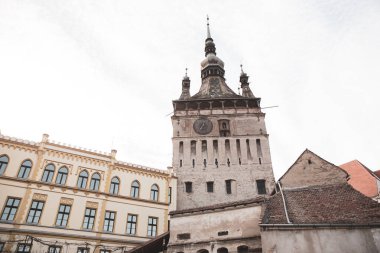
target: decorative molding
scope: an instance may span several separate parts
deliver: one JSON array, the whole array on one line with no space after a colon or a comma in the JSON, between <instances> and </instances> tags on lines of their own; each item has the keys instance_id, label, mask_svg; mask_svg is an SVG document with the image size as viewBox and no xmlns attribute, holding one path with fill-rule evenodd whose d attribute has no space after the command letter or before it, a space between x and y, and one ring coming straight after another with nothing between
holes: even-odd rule
<instances>
[{"instance_id":1,"label":"decorative molding","mask_svg":"<svg viewBox=\"0 0 380 253\"><path fill-rule=\"evenodd\" d=\"M47 199L47 194L34 193L32 199L35 200L46 201Z\"/></svg>"},{"instance_id":2,"label":"decorative molding","mask_svg":"<svg viewBox=\"0 0 380 253\"><path fill-rule=\"evenodd\" d=\"M99 204L98 202L87 201L86 203L86 207L93 208L97 209Z\"/></svg>"},{"instance_id":3,"label":"decorative molding","mask_svg":"<svg viewBox=\"0 0 380 253\"><path fill-rule=\"evenodd\" d=\"M72 205L74 201L74 199L70 198L61 197L60 202L62 204L68 205Z\"/></svg>"}]
</instances>

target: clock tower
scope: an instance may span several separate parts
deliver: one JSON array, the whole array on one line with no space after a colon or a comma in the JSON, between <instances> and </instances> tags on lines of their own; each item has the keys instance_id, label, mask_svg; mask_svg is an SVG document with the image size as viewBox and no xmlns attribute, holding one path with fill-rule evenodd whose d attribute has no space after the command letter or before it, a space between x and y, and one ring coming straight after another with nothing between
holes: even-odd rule
<instances>
[{"instance_id":1,"label":"clock tower","mask_svg":"<svg viewBox=\"0 0 380 253\"><path fill-rule=\"evenodd\" d=\"M248 75L242 70L240 77L242 95L237 94L229 88L224 77L225 72L224 63L216 54L215 43L211 37L209 25L207 23L207 37L205 41L205 58L201 63L201 87L196 95L190 96L190 79L186 74L182 81L182 92L179 99L173 101L174 113L171 118L173 129L173 168L178 178L177 195L177 210L190 209L244 200L267 195L273 191L275 184L272 168L268 137L265 125L265 115L260 108L260 98L255 97L249 86Z\"/></svg>"}]
</instances>

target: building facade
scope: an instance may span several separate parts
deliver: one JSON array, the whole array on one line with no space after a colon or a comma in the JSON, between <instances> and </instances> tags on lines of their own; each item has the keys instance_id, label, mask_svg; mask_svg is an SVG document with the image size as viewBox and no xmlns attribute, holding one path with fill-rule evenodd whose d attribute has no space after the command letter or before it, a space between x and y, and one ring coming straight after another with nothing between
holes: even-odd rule
<instances>
[{"instance_id":1,"label":"building facade","mask_svg":"<svg viewBox=\"0 0 380 253\"><path fill-rule=\"evenodd\" d=\"M92 252L123 252L135 247L168 230L168 212L175 209L176 179L170 171L164 171L126 163L116 160L116 150L106 153L91 151L49 141L48 135L44 135L41 142L32 142L0 135L0 206L1 210L0 225L0 252L48 252L52 253L69 252L87 253Z\"/></svg>"},{"instance_id":2,"label":"building facade","mask_svg":"<svg viewBox=\"0 0 380 253\"><path fill-rule=\"evenodd\" d=\"M376 201L380 202L380 179L378 175L377 175L358 160L355 160L348 162L339 166L343 169L349 174L349 178L348 183L358 191L366 196L371 198Z\"/></svg>"},{"instance_id":3,"label":"building facade","mask_svg":"<svg viewBox=\"0 0 380 253\"><path fill-rule=\"evenodd\" d=\"M201 63L201 85L198 93L190 96L190 78L186 75L182 82L182 92L179 99L173 101L174 113L172 117L173 135L173 170L178 178L177 191L177 211L171 212L171 224L169 248L168 252L204 253L211 252L260 252L261 247L260 234L258 224L263 197L267 196L274 190L275 184L272 168L268 136L265 124L265 114L261 111L260 98L255 97L250 88L247 74L242 70L240 77L242 95L236 93L229 88L224 77L224 63L216 54L215 44L210 33L209 25L207 25L207 37L205 43L205 58Z\"/></svg>"},{"instance_id":4,"label":"building facade","mask_svg":"<svg viewBox=\"0 0 380 253\"><path fill-rule=\"evenodd\" d=\"M320 253L332 252L345 253L364 253L380 251L380 204L356 190L347 182L348 174L341 168L321 158L309 150L305 150L296 161L278 181L279 188L278 192L269 198L263 205L263 214L260 224L261 230L262 248L265 253L309 252Z\"/></svg>"}]
</instances>

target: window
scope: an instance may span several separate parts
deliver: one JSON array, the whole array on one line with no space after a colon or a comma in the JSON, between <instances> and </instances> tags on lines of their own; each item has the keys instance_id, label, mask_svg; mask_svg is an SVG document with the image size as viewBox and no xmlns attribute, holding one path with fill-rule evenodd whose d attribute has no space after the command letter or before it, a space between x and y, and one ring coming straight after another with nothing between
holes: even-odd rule
<instances>
[{"instance_id":1,"label":"window","mask_svg":"<svg viewBox=\"0 0 380 253\"><path fill-rule=\"evenodd\" d=\"M157 222L158 218L154 217L149 217L148 220L148 236L156 236L157 232Z\"/></svg>"},{"instance_id":2,"label":"window","mask_svg":"<svg viewBox=\"0 0 380 253\"><path fill-rule=\"evenodd\" d=\"M31 205L27 219L27 223L36 224L38 224L40 217L42 213L43 205L44 207L44 202L42 201L33 200Z\"/></svg>"},{"instance_id":3,"label":"window","mask_svg":"<svg viewBox=\"0 0 380 253\"><path fill-rule=\"evenodd\" d=\"M83 228L86 229L92 230L93 228L94 223L95 219L96 209L90 208L86 208L85 213L83 224Z\"/></svg>"},{"instance_id":4,"label":"window","mask_svg":"<svg viewBox=\"0 0 380 253\"><path fill-rule=\"evenodd\" d=\"M192 182L185 182L185 190L187 193L191 193L192 191Z\"/></svg>"},{"instance_id":5,"label":"window","mask_svg":"<svg viewBox=\"0 0 380 253\"><path fill-rule=\"evenodd\" d=\"M55 183L61 185L65 185L67 178L68 173L68 169L65 167L61 167L58 171L58 172Z\"/></svg>"},{"instance_id":6,"label":"window","mask_svg":"<svg viewBox=\"0 0 380 253\"><path fill-rule=\"evenodd\" d=\"M11 198L10 196L7 201L2 214L1 219L1 220L6 221L13 221L21 200L16 198Z\"/></svg>"},{"instance_id":7,"label":"window","mask_svg":"<svg viewBox=\"0 0 380 253\"><path fill-rule=\"evenodd\" d=\"M244 245L240 246L237 247L238 253L248 253L249 251L249 250L248 246Z\"/></svg>"},{"instance_id":8,"label":"window","mask_svg":"<svg viewBox=\"0 0 380 253\"><path fill-rule=\"evenodd\" d=\"M115 217L116 213L111 211L106 211L105 214L104 227L104 231L108 232L112 232L113 230L115 219Z\"/></svg>"},{"instance_id":9,"label":"window","mask_svg":"<svg viewBox=\"0 0 380 253\"><path fill-rule=\"evenodd\" d=\"M5 171L8 164L9 160L8 156L4 155L3 155L1 156L0 157L0 175L4 174Z\"/></svg>"},{"instance_id":10,"label":"window","mask_svg":"<svg viewBox=\"0 0 380 253\"><path fill-rule=\"evenodd\" d=\"M258 157L262 157L262 154L261 141L260 139L256 139L256 143L257 153Z\"/></svg>"},{"instance_id":11,"label":"window","mask_svg":"<svg viewBox=\"0 0 380 253\"><path fill-rule=\"evenodd\" d=\"M152 184L151 191L151 196L150 194L151 200L156 201L158 201L158 197L159 191L158 187L155 183L153 186Z\"/></svg>"},{"instance_id":12,"label":"window","mask_svg":"<svg viewBox=\"0 0 380 253\"><path fill-rule=\"evenodd\" d=\"M233 180L227 180L225 181L226 187L226 192L227 194L231 194L232 192L231 181Z\"/></svg>"},{"instance_id":13,"label":"window","mask_svg":"<svg viewBox=\"0 0 380 253\"><path fill-rule=\"evenodd\" d=\"M110 194L114 194L117 195L119 191L119 186L120 182L118 178L117 177L113 177L111 181L110 188L109 190Z\"/></svg>"},{"instance_id":14,"label":"window","mask_svg":"<svg viewBox=\"0 0 380 253\"><path fill-rule=\"evenodd\" d=\"M140 197L139 196L139 191L140 183L139 185L138 180L137 182L136 180L132 182L131 189L131 197L136 198Z\"/></svg>"},{"instance_id":15,"label":"window","mask_svg":"<svg viewBox=\"0 0 380 253\"><path fill-rule=\"evenodd\" d=\"M56 222L56 226L65 227L67 226L68 220L70 213L71 207L70 205L60 204L59 208Z\"/></svg>"},{"instance_id":16,"label":"window","mask_svg":"<svg viewBox=\"0 0 380 253\"><path fill-rule=\"evenodd\" d=\"M89 248L79 247L77 249L77 253L89 253Z\"/></svg>"},{"instance_id":17,"label":"window","mask_svg":"<svg viewBox=\"0 0 380 253\"><path fill-rule=\"evenodd\" d=\"M32 162L29 160L25 160L20 167L20 169L17 177L23 179L27 179L29 176L32 165Z\"/></svg>"},{"instance_id":18,"label":"window","mask_svg":"<svg viewBox=\"0 0 380 253\"><path fill-rule=\"evenodd\" d=\"M31 245L29 244L18 244L17 247L16 253L30 253L31 249Z\"/></svg>"},{"instance_id":19,"label":"window","mask_svg":"<svg viewBox=\"0 0 380 253\"><path fill-rule=\"evenodd\" d=\"M99 189L100 179L100 175L98 173L94 173L92 176L90 183L90 190L98 191Z\"/></svg>"},{"instance_id":20,"label":"window","mask_svg":"<svg viewBox=\"0 0 380 253\"><path fill-rule=\"evenodd\" d=\"M257 187L258 193L259 194L266 194L266 191L265 180L256 180Z\"/></svg>"},{"instance_id":21,"label":"window","mask_svg":"<svg viewBox=\"0 0 380 253\"><path fill-rule=\"evenodd\" d=\"M128 214L127 223L127 234L134 235L136 234L137 216L137 215L132 214Z\"/></svg>"},{"instance_id":22,"label":"window","mask_svg":"<svg viewBox=\"0 0 380 253\"><path fill-rule=\"evenodd\" d=\"M80 188L86 188L87 185L88 175L87 171L83 170L84 171L81 171L78 178L77 187Z\"/></svg>"},{"instance_id":23,"label":"window","mask_svg":"<svg viewBox=\"0 0 380 253\"><path fill-rule=\"evenodd\" d=\"M5 243L1 242L0 243L0 253L3 252L4 247Z\"/></svg>"},{"instance_id":24,"label":"window","mask_svg":"<svg viewBox=\"0 0 380 253\"><path fill-rule=\"evenodd\" d=\"M168 201L170 205L172 201L172 187L169 187L168 192Z\"/></svg>"},{"instance_id":25,"label":"window","mask_svg":"<svg viewBox=\"0 0 380 253\"><path fill-rule=\"evenodd\" d=\"M214 192L214 182L212 181L210 181L206 183L207 185L207 192Z\"/></svg>"},{"instance_id":26,"label":"window","mask_svg":"<svg viewBox=\"0 0 380 253\"><path fill-rule=\"evenodd\" d=\"M100 253L111 253L111 250L101 249L100 248Z\"/></svg>"},{"instance_id":27,"label":"window","mask_svg":"<svg viewBox=\"0 0 380 253\"><path fill-rule=\"evenodd\" d=\"M48 164L45 168L41 181L49 183L52 182L53 176L54 176L55 166L52 164Z\"/></svg>"},{"instance_id":28,"label":"window","mask_svg":"<svg viewBox=\"0 0 380 253\"><path fill-rule=\"evenodd\" d=\"M60 253L62 248L61 246L49 246L48 251L48 253Z\"/></svg>"}]
</instances>

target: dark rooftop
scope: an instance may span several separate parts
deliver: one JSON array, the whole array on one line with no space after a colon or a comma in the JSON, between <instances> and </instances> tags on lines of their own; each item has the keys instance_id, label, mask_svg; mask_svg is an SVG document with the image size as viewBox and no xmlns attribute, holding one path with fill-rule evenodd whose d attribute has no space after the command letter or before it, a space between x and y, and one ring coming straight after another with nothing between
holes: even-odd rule
<instances>
[{"instance_id":1,"label":"dark rooftop","mask_svg":"<svg viewBox=\"0 0 380 253\"><path fill-rule=\"evenodd\" d=\"M291 189L283 191L290 221L294 224L352 224L356 225L375 224L380 224L380 204L357 191L347 184L337 184L339 185L315 186L295 189ZM287 224L281 193L279 191L265 203L265 209L261 224Z\"/></svg>"}]
</instances>

